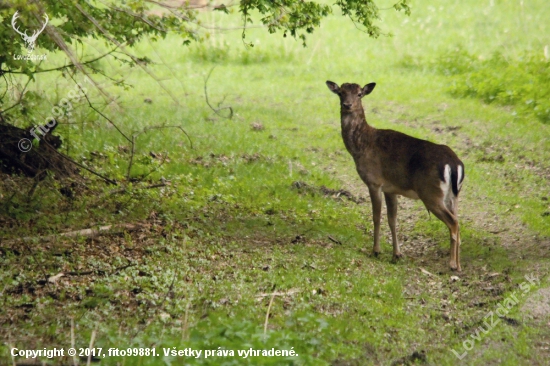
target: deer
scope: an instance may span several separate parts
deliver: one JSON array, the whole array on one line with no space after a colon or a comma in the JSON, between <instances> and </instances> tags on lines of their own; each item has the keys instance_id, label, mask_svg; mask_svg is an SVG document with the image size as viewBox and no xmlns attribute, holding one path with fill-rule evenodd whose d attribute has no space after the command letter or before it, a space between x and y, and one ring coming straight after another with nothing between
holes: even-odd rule
<instances>
[{"instance_id":1,"label":"deer","mask_svg":"<svg viewBox=\"0 0 550 366\"><path fill-rule=\"evenodd\" d=\"M460 255L460 232L458 218L458 197L465 175L464 165L451 148L389 129L377 129L367 123L361 99L372 92L377 83L369 83L363 87L354 83L345 83L340 86L331 81L326 81L329 90L338 95L340 100L341 132L344 144L354 161L358 175L367 186L371 200L374 229L374 240L373 253L376 258L380 253L380 226L382 203L381 196L383 192L387 208L388 221L391 233L393 249L393 261L397 261L402 257L396 232L398 196L421 200L428 211L432 213L448 227L450 234L450 269L461 272Z\"/></svg>"},{"instance_id":2,"label":"deer","mask_svg":"<svg viewBox=\"0 0 550 366\"><path fill-rule=\"evenodd\" d=\"M44 14L44 18L45 20L43 25L40 30L35 30L31 36L27 35L27 31L23 32L19 31L19 29L16 24L16 22L19 17L18 10L13 15L11 23L13 28L17 33L21 35L26 46L28 54L34 51L35 44L38 37L44 30L48 24L49 18L47 14Z\"/></svg>"}]
</instances>

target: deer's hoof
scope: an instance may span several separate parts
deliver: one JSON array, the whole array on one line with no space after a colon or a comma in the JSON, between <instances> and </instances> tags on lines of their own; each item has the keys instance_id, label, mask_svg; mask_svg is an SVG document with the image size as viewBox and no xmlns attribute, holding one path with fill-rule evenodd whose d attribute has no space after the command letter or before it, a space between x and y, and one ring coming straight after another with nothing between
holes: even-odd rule
<instances>
[{"instance_id":1,"label":"deer's hoof","mask_svg":"<svg viewBox=\"0 0 550 366\"><path fill-rule=\"evenodd\" d=\"M378 258L380 254L380 251L373 251L373 253L374 257Z\"/></svg>"},{"instance_id":2,"label":"deer's hoof","mask_svg":"<svg viewBox=\"0 0 550 366\"><path fill-rule=\"evenodd\" d=\"M457 262L451 261L450 263L450 267L452 271L454 271L461 272L461 268L460 264L455 263Z\"/></svg>"},{"instance_id":3,"label":"deer's hoof","mask_svg":"<svg viewBox=\"0 0 550 366\"><path fill-rule=\"evenodd\" d=\"M396 253L398 254L394 254L393 257L393 262L397 262L404 257L402 253Z\"/></svg>"}]
</instances>

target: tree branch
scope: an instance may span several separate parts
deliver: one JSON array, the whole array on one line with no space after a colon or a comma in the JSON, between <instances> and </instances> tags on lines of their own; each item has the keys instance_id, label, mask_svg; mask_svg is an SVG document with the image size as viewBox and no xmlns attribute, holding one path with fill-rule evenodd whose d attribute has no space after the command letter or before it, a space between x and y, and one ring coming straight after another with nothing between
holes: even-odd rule
<instances>
[{"instance_id":1,"label":"tree branch","mask_svg":"<svg viewBox=\"0 0 550 366\"><path fill-rule=\"evenodd\" d=\"M215 67L216 66L212 67L207 76L205 79L204 86L204 90L206 102L209 107L218 115L224 118L228 119L232 119L233 115L233 111L232 106L215 108L210 104L207 91L207 83ZM225 116L219 112L226 109L229 109L229 116Z\"/></svg>"},{"instance_id":2,"label":"tree branch","mask_svg":"<svg viewBox=\"0 0 550 366\"><path fill-rule=\"evenodd\" d=\"M87 13L78 3L74 3L74 5L84 16L90 20L99 31L103 34L105 38L125 51L127 56L129 57L160 85L163 89L173 100L179 106L179 101L171 91L163 85L163 83L157 78L155 74L150 71L146 66L142 60L128 52L126 50L125 46L109 35L109 34L97 21L97 20Z\"/></svg>"},{"instance_id":3,"label":"tree branch","mask_svg":"<svg viewBox=\"0 0 550 366\"><path fill-rule=\"evenodd\" d=\"M11 106L4 110L1 110L0 112L3 113L7 112L15 107L21 103L24 96L26 90L29 84L33 78L29 76L27 82L23 88L20 94L17 102Z\"/></svg>"}]
</instances>

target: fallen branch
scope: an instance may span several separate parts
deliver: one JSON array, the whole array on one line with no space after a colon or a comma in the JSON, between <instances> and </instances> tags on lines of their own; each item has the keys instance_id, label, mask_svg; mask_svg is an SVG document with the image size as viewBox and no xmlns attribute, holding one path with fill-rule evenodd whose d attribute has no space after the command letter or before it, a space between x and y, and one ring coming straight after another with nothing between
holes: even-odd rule
<instances>
[{"instance_id":1,"label":"fallen branch","mask_svg":"<svg viewBox=\"0 0 550 366\"><path fill-rule=\"evenodd\" d=\"M46 282L49 283L56 283L60 278L70 276L82 276L94 274L102 275L106 275L108 271L98 269L93 270L83 271L75 271L61 272L55 275L49 277ZM117 275L120 271L137 265L138 264L130 262L129 264L119 267L115 268L115 270L111 271L111 275Z\"/></svg>"},{"instance_id":2,"label":"fallen branch","mask_svg":"<svg viewBox=\"0 0 550 366\"><path fill-rule=\"evenodd\" d=\"M285 292L280 292L276 291L271 293L262 293L258 295L256 295L257 300L259 300L262 298L270 296L290 296L294 294L298 293L301 291L298 289L291 289Z\"/></svg>"},{"instance_id":3,"label":"fallen branch","mask_svg":"<svg viewBox=\"0 0 550 366\"><path fill-rule=\"evenodd\" d=\"M92 228L50 235L39 237L25 237L11 240L1 241L5 244L26 243L37 241L42 242L48 242L60 238L90 237L94 237L107 234L113 234L122 231L135 231L144 227L144 225L138 224L118 224L116 225L112 225L102 226L98 228Z\"/></svg>"},{"instance_id":4,"label":"fallen branch","mask_svg":"<svg viewBox=\"0 0 550 366\"><path fill-rule=\"evenodd\" d=\"M502 228L504 229L489 231L489 233L493 234L497 234L508 231L510 229L506 228Z\"/></svg>"},{"instance_id":5,"label":"fallen branch","mask_svg":"<svg viewBox=\"0 0 550 366\"><path fill-rule=\"evenodd\" d=\"M347 190L341 189L336 190L325 187L324 185L320 187L316 187L302 181L294 181L291 185L292 188L296 189L301 192L305 192L320 193L325 196L329 196L333 198L338 199L342 197L346 197L350 201L359 204L366 202L365 198L360 196L357 197Z\"/></svg>"},{"instance_id":6,"label":"fallen branch","mask_svg":"<svg viewBox=\"0 0 550 366\"><path fill-rule=\"evenodd\" d=\"M428 275L429 276L436 277L437 279L437 276L421 267L419 267L420 271L424 274Z\"/></svg>"},{"instance_id":7,"label":"fallen branch","mask_svg":"<svg viewBox=\"0 0 550 366\"><path fill-rule=\"evenodd\" d=\"M121 271L128 268L133 267L137 265L136 263L133 263L129 261L130 262L126 265L119 267L118 267L111 273L114 275L118 274Z\"/></svg>"}]
</instances>

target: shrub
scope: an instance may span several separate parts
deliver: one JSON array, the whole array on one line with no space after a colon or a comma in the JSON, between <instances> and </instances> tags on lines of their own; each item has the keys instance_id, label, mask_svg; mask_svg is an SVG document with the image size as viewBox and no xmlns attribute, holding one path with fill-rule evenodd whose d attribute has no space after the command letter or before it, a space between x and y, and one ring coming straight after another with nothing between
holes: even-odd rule
<instances>
[{"instance_id":1,"label":"shrub","mask_svg":"<svg viewBox=\"0 0 550 366\"><path fill-rule=\"evenodd\" d=\"M499 105L514 106L518 114L534 114L542 123L550 123L550 61L543 56L532 52L527 52L522 56L515 59L508 59L500 53L494 53L489 59L482 59L460 48L443 54L428 64L432 69L441 74L448 76L452 79L450 84L449 91L454 97L469 97L481 99L486 103L495 103ZM402 65L406 67L417 67L421 62L409 58L402 60Z\"/></svg>"},{"instance_id":2,"label":"shrub","mask_svg":"<svg viewBox=\"0 0 550 366\"><path fill-rule=\"evenodd\" d=\"M518 59L508 60L499 53L495 53L491 58L484 60L477 58L467 53L462 52L461 55L451 55L440 58L440 71L453 77L453 81L450 91L456 97L472 97L481 99L486 103L496 103L500 105L516 106L518 113L532 113L544 123L550 123L550 61L532 53L528 53Z\"/></svg>"}]
</instances>

